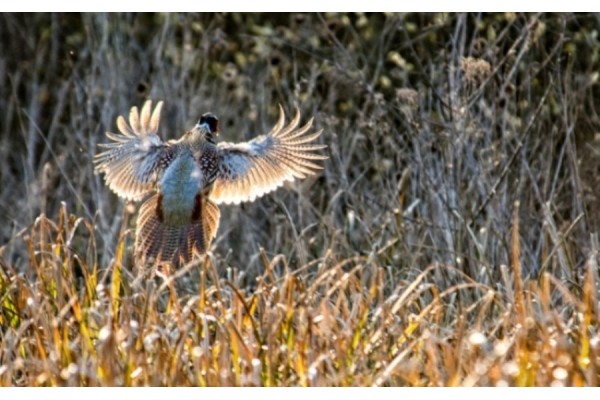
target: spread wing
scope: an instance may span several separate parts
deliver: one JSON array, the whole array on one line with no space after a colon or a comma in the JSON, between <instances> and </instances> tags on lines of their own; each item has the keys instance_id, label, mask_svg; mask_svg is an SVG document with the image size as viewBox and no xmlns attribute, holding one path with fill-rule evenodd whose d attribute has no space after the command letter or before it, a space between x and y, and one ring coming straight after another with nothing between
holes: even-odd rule
<instances>
[{"instance_id":1,"label":"spread wing","mask_svg":"<svg viewBox=\"0 0 600 400\"><path fill-rule=\"evenodd\" d=\"M94 159L96 173L104 173L107 185L119 196L131 200L140 200L146 193L154 188L157 175L169 164L172 158L172 150L169 145L164 143L157 134L163 102L160 100L152 112L152 103L149 99L144 105L140 114L137 107L132 107L129 116L129 125L123 116L118 116L117 123L120 134L107 132L106 135L112 142L98 145L106 150L96 155Z\"/></svg>"},{"instance_id":2,"label":"spread wing","mask_svg":"<svg viewBox=\"0 0 600 400\"><path fill-rule=\"evenodd\" d=\"M285 126L285 119L282 107L280 106L279 120L268 134L259 136L251 141L237 144L227 143L218 144L219 163L220 167L209 199L217 203L238 204L245 201L250 201L276 189L286 181L292 181L297 178L304 178L315 173L323 167L313 162L329 158L316 152L327 146L311 143L322 134L322 130L308 133L313 123L312 117L304 126L297 128L300 118L299 110L289 125Z\"/></svg>"}]
</instances>

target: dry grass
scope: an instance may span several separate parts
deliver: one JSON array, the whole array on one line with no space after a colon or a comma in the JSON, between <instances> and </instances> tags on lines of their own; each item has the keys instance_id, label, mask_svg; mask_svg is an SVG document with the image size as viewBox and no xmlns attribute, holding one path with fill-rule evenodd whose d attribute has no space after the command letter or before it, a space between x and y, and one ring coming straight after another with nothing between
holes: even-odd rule
<instances>
[{"instance_id":1,"label":"dry grass","mask_svg":"<svg viewBox=\"0 0 600 400\"><path fill-rule=\"evenodd\" d=\"M21 15L1 14L0 103L4 124L0 139L0 281L0 385L206 385L283 386L597 385L600 374L598 251L600 153L598 149L598 42L593 37L600 24L597 15L462 14L358 15ZM315 179L293 185L245 206L224 208L220 231L209 255L177 271L136 270L130 252L136 204L122 204L93 173L92 158L105 130L113 129L115 117L146 98L165 99L164 137L173 138L209 109L219 115L225 140L244 140L273 124L278 102L290 110L296 102L306 115L314 114L330 151L323 173Z\"/></svg>"}]
</instances>

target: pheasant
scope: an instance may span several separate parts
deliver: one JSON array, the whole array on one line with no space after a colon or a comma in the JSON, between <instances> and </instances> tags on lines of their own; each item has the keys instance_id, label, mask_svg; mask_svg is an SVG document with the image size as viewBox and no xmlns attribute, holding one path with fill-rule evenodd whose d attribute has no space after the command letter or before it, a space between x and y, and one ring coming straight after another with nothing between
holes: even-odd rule
<instances>
[{"instance_id":1,"label":"pheasant","mask_svg":"<svg viewBox=\"0 0 600 400\"><path fill-rule=\"evenodd\" d=\"M219 119L212 113L203 114L197 124L178 139L164 142L158 134L162 101L152 110L152 100L147 100L139 113L137 106L131 108L128 124L123 116L117 117L117 127L121 134L105 133L111 142L98 145L105 150L94 156L95 172L104 174L105 182L111 190L124 199L138 201L148 197L139 208L135 240L135 257L149 262L179 264L188 262L196 255L206 254L217 232L220 216L219 204L237 204L255 199L280 187L284 182L305 178L323 168L315 162L329 158L318 152L328 146L313 143L321 135L322 130L310 132L313 121L312 117L303 127L298 127L300 116L298 108L292 121L286 126L283 109L279 105L279 119L270 132L243 143L216 143L215 139L219 132Z\"/></svg>"}]
</instances>

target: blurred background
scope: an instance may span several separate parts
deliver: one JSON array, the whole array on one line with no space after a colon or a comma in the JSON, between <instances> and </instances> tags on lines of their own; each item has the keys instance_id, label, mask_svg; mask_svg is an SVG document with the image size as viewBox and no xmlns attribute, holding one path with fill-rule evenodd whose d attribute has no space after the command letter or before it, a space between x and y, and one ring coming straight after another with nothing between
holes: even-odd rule
<instances>
[{"instance_id":1,"label":"blurred background","mask_svg":"<svg viewBox=\"0 0 600 400\"><path fill-rule=\"evenodd\" d=\"M0 14L0 259L20 270L28 263L24 240L40 213L55 219L62 203L75 219L81 217L94 225L98 265L106 267L114 255L119 235L134 226L136 208L118 199L93 172L92 159L107 131L116 131L116 117L148 99L165 101L161 126L163 140L177 138L209 110L219 115L223 141L243 141L268 131L276 121L278 103L291 115L297 104L305 121L314 115L316 128L325 129L319 141L329 146L323 172L242 206L223 206L220 228L212 250L221 268L233 268L251 274L260 272L260 247L270 258L282 253L293 270L317 260L336 262L362 257L388 269L390 280L415 274L431 263L450 265L479 281L494 285L501 265L509 263L511 224L516 215L520 221L521 258L524 272L533 277L547 267L576 281L578 268L585 262L598 228L600 146L598 104L600 17L596 14L200 14L55 14Z\"/></svg>"}]
</instances>

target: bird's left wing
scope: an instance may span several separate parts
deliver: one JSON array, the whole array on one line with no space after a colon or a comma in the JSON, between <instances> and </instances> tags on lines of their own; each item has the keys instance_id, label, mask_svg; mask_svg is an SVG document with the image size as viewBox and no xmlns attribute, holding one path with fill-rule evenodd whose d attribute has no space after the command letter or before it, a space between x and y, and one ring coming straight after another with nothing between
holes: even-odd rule
<instances>
[{"instance_id":1,"label":"bird's left wing","mask_svg":"<svg viewBox=\"0 0 600 400\"><path fill-rule=\"evenodd\" d=\"M229 143L222 143L218 144L219 170L210 197L215 203L238 204L242 202L252 200L276 189L286 181L292 181L297 178L304 178L315 173L323 167L312 162L329 158L316 152L328 146L310 143L321 135L322 130L308 133L312 125L312 118L303 126L298 128L300 117L299 110L289 125L285 126L285 118L281 105L278 122L268 134L260 136L248 142L235 144Z\"/></svg>"},{"instance_id":2,"label":"bird's left wing","mask_svg":"<svg viewBox=\"0 0 600 400\"><path fill-rule=\"evenodd\" d=\"M129 116L129 125L122 116L118 116L117 123L120 134L107 132L106 135L112 142L98 145L106 150L94 156L95 172L105 173L105 179L108 186L119 196L131 200L139 200L147 193L154 188L156 178L169 164L173 157L171 148L168 144L163 142L157 134L163 102L159 101L152 112L152 103L149 99L144 105L140 114L135 106L131 109Z\"/></svg>"}]
</instances>

